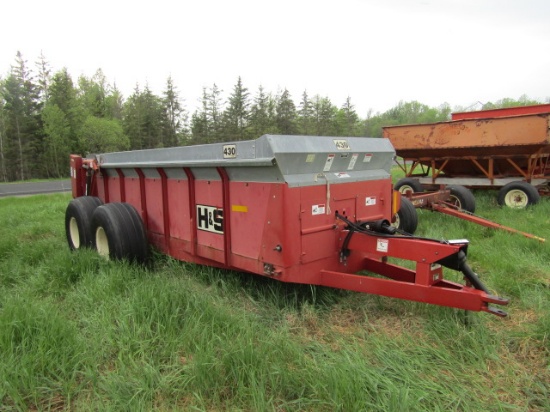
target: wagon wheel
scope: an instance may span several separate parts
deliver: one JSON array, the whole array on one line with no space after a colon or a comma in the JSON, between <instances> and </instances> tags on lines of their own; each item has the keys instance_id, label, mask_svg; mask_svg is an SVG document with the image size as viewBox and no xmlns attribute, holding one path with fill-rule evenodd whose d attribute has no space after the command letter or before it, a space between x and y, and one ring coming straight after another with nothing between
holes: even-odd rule
<instances>
[{"instance_id":1,"label":"wagon wheel","mask_svg":"<svg viewBox=\"0 0 550 412\"><path fill-rule=\"evenodd\" d=\"M519 181L513 182L507 184L500 189L498 195L498 204L502 206L504 205L513 208L524 208L529 205L533 205L539 202L540 196L536 188L527 182Z\"/></svg>"},{"instance_id":2,"label":"wagon wheel","mask_svg":"<svg viewBox=\"0 0 550 412\"><path fill-rule=\"evenodd\" d=\"M98 253L107 259L132 261L140 263L146 263L148 258L148 243L145 228L140 216L133 206L127 203L111 203L98 207L93 214L92 219L92 230L94 234L94 245Z\"/></svg>"},{"instance_id":3,"label":"wagon wheel","mask_svg":"<svg viewBox=\"0 0 550 412\"><path fill-rule=\"evenodd\" d=\"M93 246L93 236L91 224L92 216L95 209L104 203L98 197L84 196L72 200L67 207L65 215L65 230L68 243L70 249L75 250L83 248L89 248Z\"/></svg>"},{"instance_id":4,"label":"wagon wheel","mask_svg":"<svg viewBox=\"0 0 550 412\"><path fill-rule=\"evenodd\" d=\"M453 185L451 186L447 186L446 189L450 190L450 198L448 203L452 204L460 210L466 211L470 213L474 213L476 205L475 202L475 198L470 190L463 186L457 185Z\"/></svg>"},{"instance_id":5,"label":"wagon wheel","mask_svg":"<svg viewBox=\"0 0 550 412\"><path fill-rule=\"evenodd\" d=\"M410 190L414 193L419 193L424 191L422 184L416 179L411 178L409 177L400 179L395 185L393 189L398 191L403 194Z\"/></svg>"},{"instance_id":6,"label":"wagon wheel","mask_svg":"<svg viewBox=\"0 0 550 412\"><path fill-rule=\"evenodd\" d=\"M399 210L394 216L394 220L391 226L413 235L417 228L418 224L418 217L416 209L410 200L402 196L401 201L401 205Z\"/></svg>"}]
</instances>

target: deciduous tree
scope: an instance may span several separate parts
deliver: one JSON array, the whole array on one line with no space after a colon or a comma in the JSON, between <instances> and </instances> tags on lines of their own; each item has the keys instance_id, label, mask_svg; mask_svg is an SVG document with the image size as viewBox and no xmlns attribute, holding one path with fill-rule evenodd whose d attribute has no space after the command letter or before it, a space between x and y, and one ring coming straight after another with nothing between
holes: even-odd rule
<instances>
[{"instance_id":1,"label":"deciduous tree","mask_svg":"<svg viewBox=\"0 0 550 412\"><path fill-rule=\"evenodd\" d=\"M100 118L93 116L88 116L79 132L82 146L86 147L88 151L99 153L126 150L130 148L130 142L128 138L125 134L120 123L116 120Z\"/></svg>"}]
</instances>

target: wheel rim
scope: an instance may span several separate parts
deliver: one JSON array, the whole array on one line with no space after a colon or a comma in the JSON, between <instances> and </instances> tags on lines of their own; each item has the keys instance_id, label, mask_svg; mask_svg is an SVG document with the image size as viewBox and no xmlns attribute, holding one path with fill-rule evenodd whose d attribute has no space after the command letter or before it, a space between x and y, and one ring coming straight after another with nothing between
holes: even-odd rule
<instances>
[{"instance_id":1,"label":"wheel rim","mask_svg":"<svg viewBox=\"0 0 550 412\"><path fill-rule=\"evenodd\" d=\"M78 227L77 221L75 217L71 217L69 223L69 229L70 239L75 249L79 249L80 247L80 233Z\"/></svg>"},{"instance_id":2,"label":"wheel rim","mask_svg":"<svg viewBox=\"0 0 550 412\"><path fill-rule=\"evenodd\" d=\"M527 194L521 190L515 189L516 190L511 190L506 194L505 198L505 202L506 206L514 208L523 208L528 205L529 201Z\"/></svg>"},{"instance_id":3,"label":"wheel rim","mask_svg":"<svg viewBox=\"0 0 550 412\"><path fill-rule=\"evenodd\" d=\"M399 187L398 191L403 194L407 194L405 193L410 190L410 191L414 193L414 189L409 185L401 185L403 186Z\"/></svg>"},{"instance_id":4,"label":"wheel rim","mask_svg":"<svg viewBox=\"0 0 550 412\"><path fill-rule=\"evenodd\" d=\"M395 213L394 218L394 222L391 223L391 226L395 228L400 228L400 218L398 213Z\"/></svg>"},{"instance_id":5,"label":"wheel rim","mask_svg":"<svg viewBox=\"0 0 550 412\"><path fill-rule=\"evenodd\" d=\"M96 231L96 247L99 255L104 257L109 260L109 254L110 254L108 241L107 236L103 227L99 226Z\"/></svg>"},{"instance_id":6,"label":"wheel rim","mask_svg":"<svg viewBox=\"0 0 550 412\"><path fill-rule=\"evenodd\" d=\"M462 205L460 200L458 197L454 196L451 195L449 198L449 203L455 206L459 209L462 209Z\"/></svg>"}]
</instances>

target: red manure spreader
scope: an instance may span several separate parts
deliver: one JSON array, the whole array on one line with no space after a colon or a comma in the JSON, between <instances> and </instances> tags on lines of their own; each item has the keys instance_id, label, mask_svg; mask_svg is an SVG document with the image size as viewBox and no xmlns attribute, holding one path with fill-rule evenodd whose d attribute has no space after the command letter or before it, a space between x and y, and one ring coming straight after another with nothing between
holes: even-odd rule
<instances>
[{"instance_id":1,"label":"red manure spreader","mask_svg":"<svg viewBox=\"0 0 550 412\"><path fill-rule=\"evenodd\" d=\"M71 249L90 247L107 258L143 262L147 260L150 245L179 260L266 276L284 282L319 285L505 316L505 312L493 305L506 305L508 301L492 294L466 262L468 240L438 240L403 234L390 223L400 207L401 194L393 190L390 171L396 152L388 139L345 137L291 136L265 135L255 140L91 155L84 157L71 155L72 200L67 207L65 220L68 243ZM445 280L444 274L448 269L461 272L464 284ZM413 269L400 266L396 260L411 260Z\"/></svg>"}]
</instances>

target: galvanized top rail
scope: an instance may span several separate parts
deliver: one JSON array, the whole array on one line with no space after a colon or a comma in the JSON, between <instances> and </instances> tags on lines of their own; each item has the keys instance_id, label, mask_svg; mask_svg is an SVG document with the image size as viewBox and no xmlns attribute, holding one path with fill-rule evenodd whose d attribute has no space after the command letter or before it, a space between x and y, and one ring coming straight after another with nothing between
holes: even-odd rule
<instances>
[{"instance_id":1,"label":"galvanized top rail","mask_svg":"<svg viewBox=\"0 0 550 412\"><path fill-rule=\"evenodd\" d=\"M157 149L110 153L94 155L101 169L130 168L173 168L178 167L201 168L223 167L238 175L240 181L244 178L243 174L252 174L245 168L254 167L254 174L262 175L261 180L272 181L276 175L292 185L300 185L304 183L301 175L311 175L307 180L311 182L312 176L320 173L325 174L325 181L335 181L340 179L359 180L389 176L395 152L389 140L377 138L317 136L264 135L255 140Z\"/></svg>"}]
</instances>

